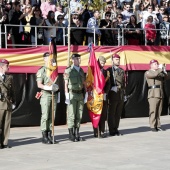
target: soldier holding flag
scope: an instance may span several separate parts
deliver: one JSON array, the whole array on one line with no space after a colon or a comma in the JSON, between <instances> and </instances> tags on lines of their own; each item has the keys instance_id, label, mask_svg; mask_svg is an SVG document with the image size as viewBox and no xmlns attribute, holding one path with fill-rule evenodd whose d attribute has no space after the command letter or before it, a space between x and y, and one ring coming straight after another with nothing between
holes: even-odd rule
<instances>
[{"instance_id":1,"label":"soldier holding flag","mask_svg":"<svg viewBox=\"0 0 170 170\"><path fill-rule=\"evenodd\" d=\"M108 110L107 103L107 95L109 91L110 87L110 74L108 70L107 72L104 68L106 61L106 60L103 56L99 56L98 61L98 62L100 69L103 74L105 78L105 83L106 81L104 88L103 106L100 119L99 124L99 135L100 135L99 137L103 138L106 137L105 132L104 134L105 130L105 121L107 117L107 108ZM94 128L94 137L98 137L98 130L97 128Z\"/></svg>"},{"instance_id":2,"label":"soldier holding flag","mask_svg":"<svg viewBox=\"0 0 170 170\"><path fill-rule=\"evenodd\" d=\"M54 114L56 110L58 97L58 87L56 79L55 81L48 76L47 72L50 68L48 67L49 63L50 54L51 53L47 52L45 53L44 53L43 57L45 64L44 66L39 69L36 75L37 77L37 85L41 90L41 91L37 97L38 98L40 98L41 96L40 102L42 114L41 117L41 123L42 139L42 143L47 144L51 144L53 143L52 132L52 124L53 126L52 114ZM52 110L52 105L54 104L54 110ZM52 102L53 98L53 96L54 98L54 102ZM53 95L52 91L54 92L54 96Z\"/></svg>"},{"instance_id":3,"label":"soldier holding flag","mask_svg":"<svg viewBox=\"0 0 170 170\"><path fill-rule=\"evenodd\" d=\"M105 62L104 58L102 56L98 63L97 61L93 47L93 45L91 44L89 44L90 55L89 59L88 68L86 79L86 93L85 102L87 102L87 106L90 117L94 130L94 136L97 137L97 136L100 137L99 130L97 133L97 128L100 127L100 129L103 133L104 131L104 126L103 121L105 121L104 116L103 114L102 116L102 120L101 120L101 116L104 102L103 101L105 95L104 88L106 83L105 74L102 67L104 66ZM100 61L100 65L99 63ZM101 125L102 123L102 127Z\"/></svg>"}]
</instances>

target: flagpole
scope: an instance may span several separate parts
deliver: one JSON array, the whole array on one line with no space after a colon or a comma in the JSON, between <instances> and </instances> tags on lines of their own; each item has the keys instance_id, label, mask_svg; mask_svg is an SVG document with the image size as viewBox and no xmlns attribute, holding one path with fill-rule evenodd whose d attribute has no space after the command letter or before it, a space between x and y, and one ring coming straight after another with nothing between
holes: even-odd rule
<instances>
[{"instance_id":1,"label":"flagpole","mask_svg":"<svg viewBox=\"0 0 170 170\"><path fill-rule=\"evenodd\" d=\"M52 90L52 131L53 141L53 145L54 143L54 113L55 115L54 108L54 92Z\"/></svg>"},{"instance_id":2,"label":"flagpole","mask_svg":"<svg viewBox=\"0 0 170 170\"><path fill-rule=\"evenodd\" d=\"M68 37L67 35L68 41L68 54L67 63L67 67L71 66L70 65L70 24L71 20L70 15L70 1L68 0L68 35L67 33Z\"/></svg>"},{"instance_id":3,"label":"flagpole","mask_svg":"<svg viewBox=\"0 0 170 170\"><path fill-rule=\"evenodd\" d=\"M108 98L107 105L107 109L106 122L106 136L108 136L108 117L109 105L109 100Z\"/></svg>"},{"instance_id":4,"label":"flagpole","mask_svg":"<svg viewBox=\"0 0 170 170\"><path fill-rule=\"evenodd\" d=\"M99 126L99 124L97 130L98 128L98 138L100 138Z\"/></svg>"}]
</instances>

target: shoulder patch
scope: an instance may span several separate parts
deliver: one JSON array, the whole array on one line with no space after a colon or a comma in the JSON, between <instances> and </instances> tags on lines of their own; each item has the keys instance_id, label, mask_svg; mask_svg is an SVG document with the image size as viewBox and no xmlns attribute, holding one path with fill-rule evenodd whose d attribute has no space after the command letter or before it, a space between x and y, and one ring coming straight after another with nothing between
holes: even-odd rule
<instances>
[{"instance_id":1,"label":"shoulder patch","mask_svg":"<svg viewBox=\"0 0 170 170\"><path fill-rule=\"evenodd\" d=\"M36 75L39 79L42 75L41 72L37 72L37 75Z\"/></svg>"},{"instance_id":2,"label":"shoulder patch","mask_svg":"<svg viewBox=\"0 0 170 170\"><path fill-rule=\"evenodd\" d=\"M64 73L63 75L65 79L69 78L69 74L68 73Z\"/></svg>"}]
</instances>

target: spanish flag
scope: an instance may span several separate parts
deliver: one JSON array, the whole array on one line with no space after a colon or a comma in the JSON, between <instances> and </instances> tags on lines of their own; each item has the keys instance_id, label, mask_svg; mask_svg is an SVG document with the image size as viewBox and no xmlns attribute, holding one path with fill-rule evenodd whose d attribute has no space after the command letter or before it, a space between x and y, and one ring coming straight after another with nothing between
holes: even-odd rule
<instances>
[{"instance_id":1,"label":"spanish flag","mask_svg":"<svg viewBox=\"0 0 170 170\"><path fill-rule=\"evenodd\" d=\"M56 47L55 38L51 38L51 41L49 45L49 51L50 55L48 61L47 69L47 73L46 73L48 77L50 77L51 80L54 84L58 75L57 59L57 52Z\"/></svg>"},{"instance_id":2,"label":"spanish flag","mask_svg":"<svg viewBox=\"0 0 170 170\"><path fill-rule=\"evenodd\" d=\"M103 104L103 91L105 84L105 78L103 74L100 69L99 65L96 59L93 47L94 46L90 45L90 56L88 65L88 69L86 79L86 87L88 94L87 103L87 107L89 112L90 118L94 128L97 128L100 118L102 110Z\"/></svg>"}]
</instances>

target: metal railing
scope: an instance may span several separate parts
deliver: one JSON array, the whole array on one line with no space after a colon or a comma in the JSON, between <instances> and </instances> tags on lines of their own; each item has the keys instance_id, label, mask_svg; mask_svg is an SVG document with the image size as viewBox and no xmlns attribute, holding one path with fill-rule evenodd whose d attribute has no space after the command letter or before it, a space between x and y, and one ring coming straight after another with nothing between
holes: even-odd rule
<instances>
[{"instance_id":1,"label":"metal railing","mask_svg":"<svg viewBox=\"0 0 170 170\"><path fill-rule=\"evenodd\" d=\"M63 46L67 45L67 41L69 40L66 30L68 29L67 27L63 27L49 26L35 26L31 25L27 26L28 25L22 25L24 27L33 27L35 30L35 44L8 44L7 38L8 34L7 29L9 27L17 27L22 26L20 25L16 25L6 24L4 25L5 29L5 32L2 32L1 25L0 26L0 48L2 48L2 42L1 35L5 34L5 48L13 46L26 47L28 47L35 46L35 47L44 45L46 44L38 45L37 39L38 35L37 34L38 28L42 28L46 29L53 28L59 28L63 30ZM144 38L144 44L142 45L147 45L146 32L146 30L145 29L133 28L135 29L129 28L99 28L99 30L109 30L113 32L114 31L118 32L115 34L113 34L117 36L116 42L117 40L117 45L115 46L126 45L125 40L126 42L126 40L125 36L128 30L135 30L137 29L143 32ZM100 35L97 43L96 40L96 29L94 28L90 28L92 31L94 35L93 36L94 39L93 40L94 45L101 45L99 42L101 37ZM166 31L166 44L168 47L169 43L169 30L161 29L149 29L151 30L162 31ZM82 27L70 27L70 30L75 29L79 29L83 30L84 29L89 29L89 28ZM87 43L87 38L88 37L84 38L84 43L81 45L85 45L85 40Z\"/></svg>"}]
</instances>

